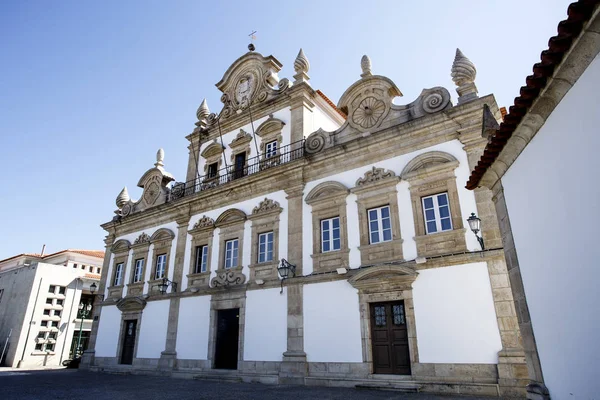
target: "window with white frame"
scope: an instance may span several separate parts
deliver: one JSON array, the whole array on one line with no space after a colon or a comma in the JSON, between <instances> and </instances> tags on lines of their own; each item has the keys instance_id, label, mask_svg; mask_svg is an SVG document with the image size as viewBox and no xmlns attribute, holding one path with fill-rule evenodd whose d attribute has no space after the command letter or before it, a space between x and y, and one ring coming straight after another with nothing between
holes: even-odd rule
<instances>
[{"instance_id":1,"label":"window with white frame","mask_svg":"<svg viewBox=\"0 0 600 400\"><path fill-rule=\"evenodd\" d=\"M340 233L340 219L341 218L337 217L321 220L321 249L323 253L333 251L340 250L341 246Z\"/></svg>"},{"instance_id":2,"label":"window with white frame","mask_svg":"<svg viewBox=\"0 0 600 400\"><path fill-rule=\"evenodd\" d=\"M422 198L423 212L425 221L426 233L429 234L445 231L452 230L452 225L448 197L448 193L442 193L425 197Z\"/></svg>"},{"instance_id":3,"label":"window with white frame","mask_svg":"<svg viewBox=\"0 0 600 400\"><path fill-rule=\"evenodd\" d=\"M373 244L392 240L392 234L390 212L390 206L384 206L382 207L374 208L368 210L369 236L370 244Z\"/></svg>"},{"instance_id":4,"label":"window with white frame","mask_svg":"<svg viewBox=\"0 0 600 400\"><path fill-rule=\"evenodd\" d=\"M238 250L239 243L238 239L234 239L225 242L225 261L224 268L227 269L238 266Z\"/></svg>"},{"instance_id":5,"label":"window with white frame","mask_svg":"<svg viewBox=\"0 0 600 400\"><path fill-rule=\"evenodd\" d=\"M277 140L269 142L265 144L265 158L269 158L273 157L277 155Z\"/></svg>"},{"instance_id":6,"label":"window with white frame","mask_svg":"<svg viewBox=\"0 0 600 400\"><path fill-rule=\"evenodd\" d=\"M201 273L207 271L208 257L208 245L202 245L200 246L196 246L195 261L194 273Z\"/></svg>"},{"instance_id":7,"label":"window with white frame","mask_svg":"<svg viewBox=\"0 0 600 400\"><path fill-rule=\"evenodd\" d=\"M155 279L161 279L165 277L166 259L167 255L165 254L161 254L157 256L156 260Z\"/></svg>"},{"instance_id":8,"label":"window with white frame","mask_svg":"<svg viewBox=\"0 0 600 400\"><path fill-rule=\"evenodd\" d=\"M142 277L144 265L144 260L143 258L141 259L137 259L135 262L133 279L133 283L139 282L142 281Z\"/></svg>"},{"instance_id":9,"label":"window with white frame","mask_svg":"<svg viewBox=\"0 0 600 400\"><path fill-rule=\"evenodd\" d=\"M122 284L123 272L123 263L118 263L115 268L115 272L113 285L115 286L119 286Z\"/></svg>"},{"instance_id":10,"label":"window with white frame","mask_svg":"<svg viewBox=\"0 0 600 400\"><path fill-rule=\"evenodd\" d=\"M269 262L273 260L273 232L266 232L268 233L263 233L259 235L258 246L258 263Z\"/></svg>"}]
</instances>

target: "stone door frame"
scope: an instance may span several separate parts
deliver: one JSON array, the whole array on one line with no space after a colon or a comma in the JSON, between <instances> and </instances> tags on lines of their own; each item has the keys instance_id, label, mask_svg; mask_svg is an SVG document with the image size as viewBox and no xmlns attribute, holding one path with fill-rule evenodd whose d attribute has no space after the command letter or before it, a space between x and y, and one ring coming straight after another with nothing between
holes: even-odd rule
<instances>
[{"instance_id":1,"label":"stone door frame","mask_svg":"<svg viewBox=\"0 0 600 400\"><path fill-rule=\"evenodd\" d=\"M245 314L246 304L246 290L232 289L224 289L223 292L211 295L210 312L208 350L207 356L208 364L211 369L215 369L215 357L217 334L217 315L219 310L232 309L237 308L239 311L238 354L236 371L241 370L241 362L243 361L244 351Z\"/></svg>"}]
</instances>

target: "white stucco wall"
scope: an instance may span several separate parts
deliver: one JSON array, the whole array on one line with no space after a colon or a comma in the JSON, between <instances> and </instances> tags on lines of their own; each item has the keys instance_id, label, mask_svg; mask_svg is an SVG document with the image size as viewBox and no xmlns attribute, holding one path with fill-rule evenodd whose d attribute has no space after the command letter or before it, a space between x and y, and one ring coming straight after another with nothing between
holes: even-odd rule
<instances>
[{"instance_id":1,"label":"white stucco wall","mask_svg":"<svg viewBox=\"0 0 600 400\"><path fill-rule=\"evenodd\" d=\"M161 352L165 349L168 320L169 307L170 301L168 300L149 302L144 309L139 334L139 340L137 349L136 358L160 358Z\"/></svg>"},{"instance_id":2,"label":"white stucco wall","mask_svg":"<svg viewBox=\"0 0 600 400\"><path fill-rule=\"evenodd\" d=\"M308 362L362 362L362 353L359 305L357 290L352 287L346 280L340 281L305 285L303 290L304 300L304 346Z\"/></svg>"},{"instance_id":3,"label":"white stucco wall","mask_svg":"<svg viewBox=\"0 0 600 400\"><path fill-rule=\"evenodd\" d=\"M95 347L95 356L100 357L113 357L117 356L118 341L121 321L121 313L116 306L106 306L102 308L101 317L99 321L97 337Z\"/></svg>"},{"instance_id":4,"label":"white stucco wall","mask_svg":"<svg viewBox=\"0 0 600 400\"><path fill-rule=\"evenodd\" d=\"M419 271L419 275L413 284L413 295L418 343L419 359L420 363L477 363L492 364L498 362L498 353L502 347L496 318L487 266L485 262L423 270Z\"/></svg>"},{"instance_id":5,"label":"white stucco wall","mask_svg":"<svg viewBox=\"0 0 600 400\"><path fill-rule=\"evenodd\" d=\"M341 125L336 122L317 106L313 109L312 116L312 130L309 132L305 132L305 138L311 133L321 128L326 131L334 131L338 129Z\"/></svg>"},{"instance_id":6,"label":"white stucco wall","mask_svg":"<svg viewBox=\"0 0 600 400\"><path fill-rule=\"evenodd\" d=\"M544 377L553 399L597 399L600 392L597 361L600 357L600 345L597 340L600 329L600 292L597 287L600 276L599 263L595 253L600 215L596 210L600 197L598 174L600 170L600 158L597 153L600 143L599 127L600 123L600 59L597 55L593 62L559 104L533 139L502 178L506 201L526 296Z\"/></svg>"},{"instance_id":7,"label":"white stucco wall","mask_svg":"<svg viewBox=\"0 0 600 400\"><path fill-rule=\"evenodd\" d=\"M248 291L246 297L244 345L244 360L251 361L281 361L283 352L287 350L287 293L286 289L281 295L279 288Z\"/></svg>"},{"instance_id":8,"label":"white stucco wall","mask_svg":"<svg viewBox=\"0 0 600 400\"><path fill-rule=\"evenodd\" d=\"M350 188L355 187L356 181L374 166L393 171L398 177L406 165L418 155L432 151L441 151L451 154L459 161L459 165L455 170L456 180L461 212L466 225L466 220L472 211L477 213L476 203L474 193L466 189L463 184L468 178L470 173L467 157L462 144L457 140L453 140L406 154L333 175L307 183L304 192L304 199L316 185L328 181L336 181ZM397 186L401 235L403 240L403 253L406 260L416 259L417 253L413 213L408 182L400 181ZM303 202L303 274L312 274L312 262L311 255L313 251L312 221L311 206ZM350 268L358 268L360 264L360 254L358 248L360 241L360 234L359 229L348 229L348 242L350 250ZM358 227L358 214L355 195L351 194L346 198L348 226ZM465 237L468 250L481 250L474 234L467 230Z\"/></svg>"},{"instance_id":9,"label":"white stucco wall","mask_svg":"<svg viewBox=\"0 0 600 400\"><path fill-rule=\"evenodd\" d=\"M207 359L210 316L210 296L200 296L196 297L181 298L180 303L177 336L177 357L180 359L190 359L203 360Z\"/></svg>"}]
</instances>

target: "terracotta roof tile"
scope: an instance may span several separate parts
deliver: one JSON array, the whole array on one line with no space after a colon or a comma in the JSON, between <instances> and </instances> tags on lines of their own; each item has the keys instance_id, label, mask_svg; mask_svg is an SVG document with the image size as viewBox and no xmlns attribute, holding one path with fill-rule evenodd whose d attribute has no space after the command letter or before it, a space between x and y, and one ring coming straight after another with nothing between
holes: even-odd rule
<instances>
[{"instance_id":1,"label":"terracotta roof tile","mask_svg":"<svg viewBox=\"0 0 600 400\"><path fill-rule=\"evenodd\" d=\"M45 259L53 256L67 252L70 252L88 256L100 258L104 258L104 251L98 250L89 250L71 249L67 249L53 253L42 256L41 254L35 253L24 253L9 257L0 261L0 263L16 258L23 256L29 257L33 257L41 259Z\"/></svg>"},{"instance_id":2,"label":"terracotta roof tile","mask_svg":"<svg viewBox=\"0 0 600 400\"><path fill-rule=\"evenodd\" d=\"M316 93L326 101L337 113L345 119L347 118L347 115L337 108L335 104L322 92L320 90L316 90Z\"/></svg>"},{"instance_id":3,"label":"terracotta roof tile","mask_svg":"<svg viewBox=\"0 0 600 400\"><path fill-rule=\"evenodd\" d=\"M569 5L567 12L568 18L558 24L558 35L550 38L548 49L541 52L541 62L534 64L532 75L526 77L526 86L521 87L519 96L514 99L514 105L510 107L506 115L502 114L503 121L497 131L491 138L480 160L472 172L466 186L470 190L477 188L483 176L487 170L495 161L528 110L538 97L541 91L546 85L549 77L553 75L555 69L561 62L565 54L569 51L574 40L580 33L584 25L592 15L595 7L600 4L600 0L580 0Z\"/></svg>"}]
</instances>

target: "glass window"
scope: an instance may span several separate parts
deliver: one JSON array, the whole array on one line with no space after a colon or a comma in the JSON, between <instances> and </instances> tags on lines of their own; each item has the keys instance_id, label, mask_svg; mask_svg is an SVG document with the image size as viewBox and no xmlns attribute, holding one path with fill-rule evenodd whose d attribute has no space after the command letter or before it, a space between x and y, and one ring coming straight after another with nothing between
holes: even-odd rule
<instances>
[{"instance_id":1,"label":"glass window","mask_svg":"<svg viewBox=\"0 0 600 400\"><path fill-rule=\"evenodd\" d=\"M276 156L277 154L277 141L272 141L268 143L267 143L265 147L265 156L266 158L270 158Z\"/></svg>"},{"instance_id":2,"label":"glass window","mask_svg":"<svg viewBox=\"0 0 600 400\"><path fill-rule=\"evenodd\" d=\"M385 206L367 210L369 226L369 235L370 243L373 244L392 240L392 236L390 212L390 206Z\"/></svg>"},{"instance_id":3,"label":"glass window","mask_svg":"<svg viewBox=\"0 0 600 400\"><path fill-rule=\"evenodd\" d=\"M54 311L53 315L59 317L61 316L61 311L59 310L54 310Z\"/></svg>"},{"instance_id":4,"label":"glass window","mask_svg":"<svg viewBox=\"0 0 600 400\"><path fill-rule=\"evenodd\" d=\"M213 164L209 164L207 174L209 179L210 178L216 177L217 173L218 163L211 163Z\"/></svg>"},{"instance_id":5,"label":"glass window","mask_svg":"<svg viewBox=\"0 0 600 400\"><path fill-rule=\"evenodd\" d=\"M51 323L51 327L58 327L59 322L57 321L52 321Z\"/></svg>"},{"instance_id":6,"label":"glass window","mask_svg":"<svg viewBox=\"0 0 600 400\"><path fill-rule=\"evenodd\" d=\"M425 221L426 233L428 234L450 230L452 230L452 223L449 209L448 194L446 193L443 193L425 197L422 198L423 212Z\"/></svg>"},{"instance_id":7,"label":"glass window","mask_svg":"<svg viewBox=\"0 0 600 400\"><path fill-rule=\"evenodd\" d=\"M46 332L44 331L40 332L39 332L37 336L38 339L45 339L46 335Z\"/></svg>"},{"instance_id":8,"label":"glass window","mask_svg":"<svg viewBox=\"0 0 600 400\"><path fill-rule=\"evenodd\" d=\"M98 267L96 269L97 274L100 274L101 273L101 269L102 268Z\"/></svg>"},{"instance_id":9,"label":"glass window","mask_svg":"<svg viewBox=\"0 0 600 400\"><path fill-rule=\"evenodd\" d=\"M341 218L337 217L321 220L321 248L322 252L326 252L340 250L341 246L340 233L340 219Z\"/></svg>"},{"instance_id":10,"label":"glass window","mask_svg":"<svg viewBox=\"0 0 600 400\"><path fill-rule=\"evenodd\" d=\"M199 246L196 246L196 258L195 262L194 273L199 273L207 271L208 253L208 245L203 245Z\"/></svg>"},{"instance_id":11,"label":"glass window","mask_svg":"<svg viewBox=\"0 0 600 400\"><path fill-rule=\"evenodd\" d=\"M166 254L162 254L157 256L156 263L156 268L155 279L161 279L165 277L166 261Z\"/></svg>"},{"instance_id":12,"label":"glass window","mask_svg":"<svg viewBox=\"0 0 600 400\"><path fill-rule=\"evenodd\" d=\"M50 311L49 309L45 309L43 312L43 315L48 315L48 316L50 315Z\"/></svg>"},{"instance_id":13,"label":"glass window","mask_svg":"<svg viewBox=\"0 0 600 400\"><path fill-rule=\"evenodd\" d=\"M144 258L135 260L135 265L134 269L133 282L134 283L142 281L143 277L142 277L144 265Z\"/></svg>"},{"instance_id":14,"label":"glass window","mask_svg":"<svg viewBox=\"0 0 600 400\"><path fill-rule=\"evenodd\" d=\"M54 351L55 345L54 343L47 343L45 346L45 350L48 351Z\"/></svg>"},{"instance_id":15,"label":"glass window","mask_svg":"<svg viewBox=\"0 0 600 400\"><path fill-rule=\"evenodd\" d=\"M59 294L64 295L66 292L66 287L62 286L60 286L59 289Z\"/></svg>"},{"instance_id":16,"label":"glass window","mask_svg":"<svg viewBox=\"0 0 600 400\"><path fill-rule=\"evenodd\" d=\"M46 303L47 304L53 304L53 299L51 298L47 298Z\"/></svg>"},{"instance_id":17,"label":"glass window","mask_svg":"<svg viewBox=\"0 0 600 400\"><path fill-rule=\"evenodd\" d=\"M76 262L74 265L73 263L73 268L77 268L78 266L78 265Z\"/></svg>"},{"instance_id":18,"label":"glass window","mask_svg":"<svg viewBox=\"0 0 600 400\"><path fill-rule=\"evenodd\" d=\"M115 286L119 286L122 284L123 272L123 263L118 263L115 268L115 273L113 285Z\"/></svg>"},{"instance_id":19,"label":"glass window","mask_svg":"<svg viewBox=\"0 0 600 400\"><path fill-rule=\"evenodd\" d=\"M238 266L238 249L239 243L238 239L234 239L225 242L225 263L224 268L227 269Z\"/></svg>"},{"instance_id":20,"label":"glass window","mask_svg":"<svg viewBox=\"0 0 600 400\"><path fill-rule=\"evenodd\" d=\"M49 332L48 337L48 339L56 339L57 337L57 332Z\"/></svg>"},{"instance_id":21,"label":"glass window","mask_svg":"<svg viewBox=\"0 0 600 400\"><path fill-rule=\"evenodd\" d=\"M37 343L35 346L35 350L39 351L43 350L42 349L43 344L41 343Z\"/></svg>"},{"instance_id":22,"label":"glass window","mask_svg":"<svg viewBox=\"0 0 600 400\"><path fill-rule=\"evenodd\" d=\"M259 235L258 246L259 246L258 253L258 262L260 263L269 262L273 260L273 232L266 232L268 233L263 233Z\"/></svg>"},{"instance_id":23,"label":"glass window","mask_svg":"<svg viewBox=\"0 0 600 400\"><path fill-rule=\"evenodd\" d=\"M50 285L49 288L48 292L54 294L56 291L56 286L54 285Z\"/></svg>"},{"instance_id":24,"label":"glass window","mask_svg":"<svg viewBox=\"0 0 600 400\"><path fill-rule=\"evenodd\" d=\"M399 304L397 305L393 305L393 321L394 325L404 325L405 323L405 319L404 308L403 304Z\"/></svg>"},{"instance_id":25,"label":"glass window","mask_svg":"<svg viewBox=\"0 0 600 400\"><path fill-rule=\"evenodd\" d=\"M48 325L48 321L47 320L43 320L42 322L41 320L40 326L45 327L49 326Z\"/></svg>"},{"instance_id":26,"label":"glass window","mask_svg":"<svg viewBox=\"0 0 600 400\"><path fill-rule=\"evenodd\" d=\"M56 305L61 306L62 306L64 301L61 299L57 299L56 301Z\"/></svg>"},{"instance_id":27,"label":"glass window","mask_svg":"<svg viewBox=\"0 0 600 400\"><path fill-rule=\"evenodd\" d=\"M92 273L93 273L93 266L90 266L89 268L89 272Z\"/></svg>"},{"instance_id":28,"label":"glass window","mask_svg":"<svg viewBox=\"0 0 600 400\"><path fill-rule=\"evenodd\" d=\"M376 306L374 307L375 315L375 323L378 327L387 325L386 324L386 315L385 306Z\"/></svg>"}]
</instances>

